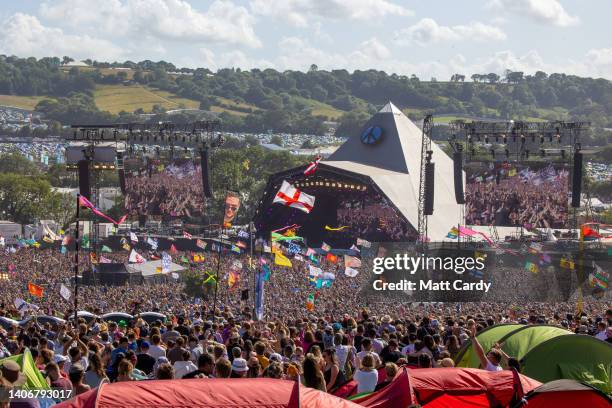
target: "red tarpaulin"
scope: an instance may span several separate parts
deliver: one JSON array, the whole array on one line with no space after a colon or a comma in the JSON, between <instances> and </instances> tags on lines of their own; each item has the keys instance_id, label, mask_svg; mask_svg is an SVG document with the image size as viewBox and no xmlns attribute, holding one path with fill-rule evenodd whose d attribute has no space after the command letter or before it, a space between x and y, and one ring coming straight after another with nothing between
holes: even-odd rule
<instances>
[{"instance_id":1,"label":"red tarpaulin","mask_svg":"<svg viewBox=\"0 0 612 408\"><path fill-rule=\"evenodd\" d=\"M186 407L205 408L209 407L280 408L322 408L326 407L341 408L359 408L359 405L323 392L298 385L296 382L265 378L253 379L195 379L136 381L104 384L75 398L57 405L56 408L106 408L151 407Z\"/></svg>"},{"instance_id":2,"label":"red tarpaulin","mask_svg":"<svg viewBox=\"0 0 612 408\"><path fill-rule=\"evenodd\" d=\"M468 368L437 368L412 370L404 368L398 374L391 384L379 391L365 397L352 401L371 408L391 408L418 403L426 407L442 406L447 402L452 406L468 406L471 397L476 407L482 406L483 401L487 400L491 406L508 406L514 396L521 398L524 394L541 385L539 382L509 370L494 372Z\"/></svg>"}]
</instances>

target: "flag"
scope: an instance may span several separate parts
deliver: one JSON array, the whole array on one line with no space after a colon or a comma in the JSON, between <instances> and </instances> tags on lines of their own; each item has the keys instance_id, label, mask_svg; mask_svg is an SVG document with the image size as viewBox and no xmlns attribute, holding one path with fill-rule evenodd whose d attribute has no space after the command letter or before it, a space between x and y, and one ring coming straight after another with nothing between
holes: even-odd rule
<instances>
[{"instance_id":1,"label":"flag","mask_svg":"<svg viewBox=\"0 0 612 408\"><path fill-rule=\"evenodd\" d=\"M535 263L527 261L525 264L525 269L530 272L536 274L538 273L538 267Z\"/></svg>"},{"instance_id":2,"label":"flag","mask_svg":"<svg viewBox=\"0 0 612 408\"><path fill-rule=\"evenodd\" d=\"M43 238L43 241L47 243L53 243L54 241L54 240L50 238L51 237L45 235Z\"/></svg>"},{"instance_id":3,"label":"flag","mask_svg":"<svg viewBox=\"0 0 612 408\"><path fill-rule=\"evenodd\" d=\"M69 289L63 284L61 284L60 290L60 294L62 298L64 298L67 302L70 299L72 294L71 293L70 289Z\"/></svg>"},{"instance_id":4,"label":"flag","mask_svg":"<svg viewBox=\"0 0 612 408\"><path fill-rule=\"evenodd\" d=\"M174 244L172 244L170 248L170 253L175 254L178 252Z\"/></svg>"},{"instance_id":5,"label":"flag","mask_svg":"<svg viewBox=\"0 0 612 408\"><path fill-rule=\"evenodd\" d=\"M43 287L40 286L32 283L28 283L28 290L31 295L37 297L42 298L43 296Z\"/></svg>"},{"instance_id":6,"label":"flag","mask_svg":"<svg viewBox=\"0 0 612 408\"><path fill-rule=\"evenodd\" d=\"M157 250L158 246L158 241L150 237L148 238L147 239L147 244L150 245L151 249L153 250Z\"/></svg>"},{"instance_id":7,"label":"flag","mask_svg":"<svg viewBox=\"0 0 612 408\"><path fill-rule=\"evenodd\" d=\"M189 263L189 259L183 255L180 260L183 263Z\"/></svg>"},{"instance_id":8,"label":"flag","mask_svg":"<svg viewBox=\"0 0 612 408\"><path fill-rule=\"evenodd\" d=\"M216 276L210 272L207 271L205 272L207 276L205 280L204 279L203 284L209 283L215 283L216 281Z\"/></svg>"},{"instance_id":9,"label":"flag","mask_svg":"<svg viewBox=\"0 0 612 408\"><path fill-rule=\"evenodd\" d=\"M315 277L319 277L323 273L322 269L309 264L308 266L309 270L309 275Z\"/></svg>"},{"instance_id":10,"label":"flag","mask_svg":"<svg viewBox=\"0 0 612 408\"><path fill-rule=\"evenodd\" d=\"M271 276L271 271L270 267L266 264L263 264L261 270L262 268L262 273L264 274L262 278L263 279L266 281L269 281Z\"/></svg>"},{"instance_id":11,"label":"flag","mask_svg":"<svg viewBox=\"0 0 612 408\"><path fill-rule=\"evenodd\" d=\"M276 264L280 266L292 267L292 265L291 261L282 254L283 253L278 252L275 254L275 258L274 260L275 264Z\"/></svg>"},{"instance_id":12,"label":"flag","mask_svg":"<svg viewBox=\"0 0 612 408\"><path fill-rule=\"evenodd\" d=\"M371 247L371 243L365 239L357 238L357 242L356 242L358 246L363 246L361 247L369 248Z\"/></svg>"},{"instance_id":13,"label":"flag","mask_svg":"<svg viewBox=\"0 0 612 408\"><path fill-rule=\"evenodd\" d=\"M448 233L446 237L452 239L457 239L458 235L459 235L459 231L456 227L452 227L450 231Z\"/></svg>"},{"instance_id":14,"label":"flag","mask_svg":"<svg viewBox=\"0 0 612 408\"><path fill-rule=\"evenodd\" d=\"M303 241L303 237L298 236L294 235L287 235L276 232L272 231L274 232L271 232L271 241L273 242L288 241Z\"/></svg>"},{"instance_id":15,"label":"flag","mask_svg":"<svg viewBox=\"0 0 612 408\"><path fill-rule=\"evenodd\" d=\"M180 276L179 275L178 273L174 272L172 274L171 272L171 277L176 280L178 280Z\"/></svg>"},{"instance_id":16,"label":"flag","mask_svg":"<svg viewBox=\"0 0 612 408\"><path fill-rule=\"evenodd\" d=\"M183 237L188 239L192 239L194 237L186 231L183 231Z\"/></svg>"},{"instance_id":17,"label":"flag","mask_svg":"<svg viewBox=\"0 0 612 408\"><path fill-rule=\"evenodd\" d=\"M316 255L313 254L309 256L309 259L315 264L319 264L319 260Z\"/></svg>"},{"instance_id":18,"label":"flag","mask_svg":"<svg viewBox=\"0 0 612 408\"><path fill-rule=\"evenodd\" d=\"M62 244L60 251L61 254L66 254L67 250L67 247L63 245Z\"/></svg>"},{"instance_id":19,"label":"flag","mask_svg":"<svg viewBox=\"0 0 612 408\"><path fill-rule=\"evenodd\" d=\"M581 226L581 234L584 239L588 240L592 240L602 238L603 236L598 233L598 232L587 225L586 224Z\"/></svg>"},{"instance_id":20,"label":"flag","mask_svg":"<svg viewBox=\"0 0 612 408\"><path fill-rule=\"evenodd\" d=\"M350 228L347 226L342 226L335 228L331 227L327 225L325 225L325 230L330 231L335 231L333 232L341 231L347 228Z\"/></svg>"},{"instance_id":21,"label":"flag","mask_svg":"<svg viewBox=\"0 0 612 408\"><path fill-rule=\"evenodd\" d=\"M137 235L133 232L130 231L130 239L132 243L136 243L139 242Z\"/></svg>"},{"instance_id":22,"label":"flag","mask_svg":"<svg viewBox=\"0 0 612 408\"><path fill-rule=\"evenodd\" d=\"M0 235L0 246L4 246L3 247L5 246L5 239L4 237Z\"/></svg>"},{"instance_id":23,"label":"flag","mask_svg":"<svg viewBox=\"0 0 612 408\"><path fill-rule=\"evenodd\" d=\"M241 253L241 249L236 245L232 245L231 250L231 251L239 254Z\"/></svg>"},{"instance_id":24,"label":"flag","mask_svg":"<svg viewBox=\"0 0 612 408\"><path fill-rule=\"evenodd\" d=\"M131 246L127 243L124 243L122 247L124 250L129 251L131 250Z\"/></svg>"},{"instance_id":25,"label":"flag","mask_svg":"<svg viewBox=\"0 0 612 408\"><path fill-rule=\"evenodd\" d=\"M162 268L161 266L157 266L156 269L156 273L161 274L162 272Z\"/></svg>"},{"instance_id":26,"label":"flag","mask_svg":"<svg viewBox=\"0 0 612 408\"><path fill-rule=\"evenodd\" d=\"M237 234L237 235L239 238L248 239L250 238L250 233L244 230L240 230Z\"/></svg>"},{"instance_id":27,"label":"flag","mask_svg":"<svg viewBox=\"0 0 612 408\"><path fill-rule=\"evenodd\" d=\"M508 176L511 177L515 176L517 175L517 171L516 168L513 168L508 171Z\"/></svg>"},{"instance_id":28,"label":"flag","mask_svg":"<svg viewBox=\"0 0 612 408\"><path fill-rule=\"evenodd\" d=\"M304 193L299 190L286 181L284 180L279 190L274 197L273 203L280 203L286 206L292 207L308 213L312 210L315 202L315 197Z\"/></svg>"},{"instance_id":29,"label":"flag","mask_svg":"<svg viewBox=\"0 0 612 408\"><path fill-rule=\"evenodd\" d=\"M79 195L78 197L79 205L89 208L95 214L113 223L114 224L118 225L124 222L127 217L127 214L122 217L117 221L116 221L103 213L103 212L96 208L88 199L83 196Z\"/></svg>"},{"instance_id":30,"label":"flag","mask_svg":"<svg viewBox=\"0 0 612 408\"><path fill-rule=\"evenodd\" d=\"M346 266L348 267L345 267L345 275L351 277L355 277L358 275L359 271L350 267Z\"/></svg>"},{"instance_id":31,"label":"flag","mask_svg":"<svg viewBox=\"0 0 612 408\"><path fill-rule=\"evenodd\" d=\"M360 250L357 246L353 244L350 249L357 252L360 252Z\"/></svg>"},{"instance_id":32,"label":"flag","mask_svg":"<svg viewBox=\"0 0 612 408\"><path fill-rule=\"evenodd\" d=\"M300 261L304 261L303 257L301 257L303 256L299 254L295 254L294 257L294 259Z\"/></svg>"},{"instance_id":33,"label":"flag","mask_svg":"<svg viewBox=\"0 0 612 408\"><path fill-rule=\"evenodd\" d=\"M37 305L27 302L23 299L17 297L14 301L14 305L15 307L22 316L27 312L32 311L36 312L40 309Z\"/></svg>"},{"instance_id":34,"label":"flag","mask_svg":"<svg viewBox=\"0 0 612 408\"><path fill-rule=\"evenodd\" d=\"M575 269L575 264L571 259L567 259L564 257L563 256L560 260L560 267L566 269L571 269L571 270Z\"/></svg>"},{"instance_id":35,"label":"flag","mask_svg":"<svg viewBox=\"0 0 612 408\"><path fill-rule=\"evenodd\" d=\"M316 253L316 251L315 250L311 248L307 248L306 255L307 256L315 255Z\"/></svg>"},{"instance_id":36,"label":"flag","mask_svg":"<svg viewBox=\"0 0 612 408\"><path fill-rule=\"evenodd\" d=\"M292 242L290 242L287 251L292 254L296 254L300 252L301 251L301 247L298 245Z\"/></svg>"},{"instance_id":37,"label":"flag","mask_svg":"<svg viewBox=\"0 0 612 408\"><path fill-rule=\"evenodd\" d=\"M202 249L205 249L207 245L208 244L200 239L197 239L196 242L196 246Z\"/></svg>"},{"instance_id":38,"label":"flag","mask_svg":"<svg viewBox=\"0 0 612 408\"><path fill-rule=\"evenodd\" d=\"M338 261L338 257L335 255L331 253L329 253L326 255L326 259L330 262L335 263Z\"/></svg>"},{"instance_id":39,"label":"flag","mask_svg":"<svg viewBox=\"0 0 612 408\"><path fill-rule=\"evenodd\" d=\"M264 244L263 247L263 252L267 253L271 253L271 247L267 245Z\"/></svg>"},{"instance_id":40,"label":"flag","mask_svg":"<svg viewBox=\"0 0 612 408\"><path fill-rule=\"evenodd\" d=\"M109 259L103 256L100 256L99 263L111 263L113 262Z\"/></svg>"},{"instance_id":41,"label":"flag","mask_svg":"<svg viewBox=\"0 0 612 408\"><path fill-rule=\"evenodd\" d=\"M228 286L230 291L234 289L239 282L240 280L240 275L238 272L234 271L230 271L228 275Z\"/></svg>"},{"instance_id":42,"label":"flag","mask_svg":"<svg viewBox=\"0 0 612 408\"><path fill-rule=\"evenodd\" d=\"M315 302L315 298L313 294L310 294L307 299L306 302L306 309L309 311L313 311L314 309Z\"/></svg>"},{"instance_id":43,"label":"flag","mask_svg":"<svg viewBox=\"0 0 612 408\"><path fill-rule=\"evenodd\" d=\"M257 274L257 278L255 292L255 315L258 320L262 320L264 313L264 282L263 275L261 272Z\"/></svg>"},{"instance_id":44,"label":"flag","mask_svg":"<svg viewBox=\"0 0 612 408\"><path fill-rule=\"evenodd\" d=\"M90 252L89 256L91 264L96 264L98 263L97 256L95 252Z\"/></svg>"},{"instance_id":45,"label":"flag","mask_svg":"<svg viewBox=\"0 0 612 408\"><path fill-rule=\"evenodd\" d=\"M170 270L172 259L170 255L168 253L164 252L162 254L161 266L162 264L162 272L164 273L168 273Z\"/></svg>"},{"instance_id":46,"label":"flag","mask_svg":"<svg viewBox=\"0 0 612 408\"><path fill-rule=\"evenodd\" d=\"M242 249L246 249L247 248L247 244L243 241L239 240L236 242L236 246L237 246Z\"/></svg>"},{"instance_id":47,"label":"flag","mask_svg":"<svg viewBox=\"0 0 612 408\"><path fill-rule=\"evenodd\" d=\"M357 268L361 267L361 261L359 258L352 256L348 255L344 255L344 263L346 267Z\"/></svg>"},{"instance_id":48,"label":"flag","mask_svg":"<svg viewBox=\"0 0 612 408\"><path fill-rule=\"evenodd\" d=\"M315 287L318 289L329 287L332 287L333 281L331 280L318 278L316 282Z\"/></svg>"},{"instance_id":49,"label":"flag","mask_svg":"<svg viewBox=\"0 0 612 408\"><path fill-rule=\"evenodd\" d=\"M315 160L308 165L303 174L306 176L307 176L311 175L315 173L318 167L318 165L321 159L321 156L317 155L315 158Z\"/></svg>"},{"instance_id":50,"label":"flag","mask_svg":"<svg viewBox=\"0 0 612 408\"><path fill-rule=\"evenodd\" d=\"M110 253L113 251L108 247L109 246L103 245L101 249L101 252Z\"/></svg>"},{"instance_id":51,"label":"flag","mask_svg":"<svg viewBox=\"0 0 612 408\"><path fill-rule=\"evenodd\" d=\"M322 242L321 249L326 252L329 252L331 250L331 246L324 242Z\"/></svg>"},{"instance_id":52,"label":"flag","mask_svg":"<svg viewBox=\"0 0 612 408\"><path fill-rule=\"evenodd\" d=\"M144 263L145 261L145 259L133 249L132 248L129 258L129 263Z\"/></svg>"}]
</instances>

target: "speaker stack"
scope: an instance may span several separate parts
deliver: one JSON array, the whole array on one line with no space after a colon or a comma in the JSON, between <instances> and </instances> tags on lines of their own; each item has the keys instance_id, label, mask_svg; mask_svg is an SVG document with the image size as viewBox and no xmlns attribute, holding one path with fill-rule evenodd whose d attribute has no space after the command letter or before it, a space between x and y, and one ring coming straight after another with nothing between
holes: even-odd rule
<instances>
[{"instance_id":1,"label":"speaker stack","mask_svg":"<svg viewBox=\"0 0 612 408\"><path fill-rule=\"evenodd\" d=\"M581 203L581 192L582 176L583 154L580 152L575 152L574 155L573 169L572 190L572 197L571 206L574 208L579 208Z\"/></svg>"},{"instance_id":2,"label":"speaker stack","mask_svg":"<svg viewBox=\"0 0 612 408\"><path fill-rule=\"evenodd\" d=\"M458 151L453 154L454 176L454 187L456 202L458 204L465 204L464 190L463 181L463 167L462 152Z\"/></svg>"}]
</instances>

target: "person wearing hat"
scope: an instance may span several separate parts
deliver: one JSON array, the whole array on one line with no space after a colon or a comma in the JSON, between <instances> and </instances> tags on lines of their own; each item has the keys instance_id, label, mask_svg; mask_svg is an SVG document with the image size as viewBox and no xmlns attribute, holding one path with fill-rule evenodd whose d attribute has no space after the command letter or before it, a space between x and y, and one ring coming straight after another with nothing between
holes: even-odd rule
<instances>
[{"instance_id":1,"label":"person wearing hat","mask_svg":"<svg viewBox=\"0 0 612 408\"><path fill-rule=\"evenodd\" d=\"M153 367L156 361L154 357L152 357L149 353L150 346L149 342L145 341L140 341L139 352L137 353L137 357L136 368L142 371L147 375L151 374L153 371Z\"/></svg>"},{"instance_id":2,"label":"person wearing hat","mask_svg":"<svg viewBox=\"0 0 612 408\"><path fill-rule=\"evenodd\" d=\"M246 377L247 371L248 373L249 368L245 359L241 358L234 358L233 362L232 363L232 369L231 378L242 378Z\"/></svg>"},{"instance_id":3,"label":"person wearing hat","mask_svg":"<svg viewBox=\"0 0 612 408\"><path fill-rule=\"evenodd\" d=\"M61 354L55 354L54 356L54 360L53 362L57 365L60 370L60 376L66 379L67 379L67 372L65 369L65 364L68 360L68 357L65 356Z\"/></svg>"},{"instance_id":4,"label":"person wearing hat","mask_svg":"<svg viewBox=\"0 0 612 408\"><path fill-rule=\"evenodd\" d=\"M2 374L2 378L8 382L14 387L21 387L26 383L27 379L25 375L21 371L19 364L12 360L8 360L3 363L0 367L0 373Z\"/></svg>"}]
</instances>

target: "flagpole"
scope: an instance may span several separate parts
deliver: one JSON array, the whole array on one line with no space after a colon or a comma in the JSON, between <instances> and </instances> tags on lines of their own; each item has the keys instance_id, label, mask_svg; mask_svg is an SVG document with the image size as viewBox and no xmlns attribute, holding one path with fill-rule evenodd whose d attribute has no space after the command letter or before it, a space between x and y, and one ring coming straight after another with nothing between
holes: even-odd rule
<instances>
[{"instance_id":1,"label":"flagpole","mask_svg":"<svg viewBox=\"0 0 612 408\"><path fill-rule=\"evenodd\" d=\"M81 194L77 193L76 202L77 205L76 210L76 216L75 249L75 255L74 278L74 311L75 329L78 322L78 280L79 256L79 222L80 216L79 211L80 207L79 200Z\"/></svg>"},{"instance_id":2,"label":"flagpole","mask_svg":"<svg viewBox=\"0 0 612 408\"><path fill-rule=\"evenodd\" d=\"M253 297L254 301L253 306L253 318L256 314L256 304L257 302L256 297L257 287L256 270L253 266L253 256L254 252L253 245L253 232L254 226L252 220L249 224L250 249L250 263L249 267L251 268L253 274L254 288Z\"/></svg>"}]
</instances>

